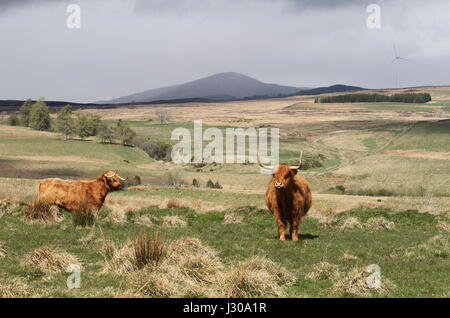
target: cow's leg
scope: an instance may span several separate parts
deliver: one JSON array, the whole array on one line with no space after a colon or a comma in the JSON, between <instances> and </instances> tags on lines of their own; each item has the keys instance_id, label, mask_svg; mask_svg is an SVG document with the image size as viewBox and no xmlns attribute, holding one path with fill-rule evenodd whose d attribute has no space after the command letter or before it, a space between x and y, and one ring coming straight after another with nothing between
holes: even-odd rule
<instances>
[{"instance_id":1,"label":"cow's leg","mask_svg":"<svg viewBox=\"0 0 450 318\"><path fill-rule=\"evenodd\" d=\"M276 221L278 228L279 239L284 241L285 239L285 231L286 225L285 221L283 221L279 216L278 218L277 216Z\"/></svg>"},{"instance_id":2,"label":"cow's leg","mask_svg":"<svg viewBox=\"0 0 450 318\"><path fill-rule=\"evenodd\" d=\"M301 222L301 218L297 216L295 218L294 216L292 220L290 223L290 231L291 237L293 241L297 241L298 239L298 232L299 226Z\"/></svg>"}]
</instances>

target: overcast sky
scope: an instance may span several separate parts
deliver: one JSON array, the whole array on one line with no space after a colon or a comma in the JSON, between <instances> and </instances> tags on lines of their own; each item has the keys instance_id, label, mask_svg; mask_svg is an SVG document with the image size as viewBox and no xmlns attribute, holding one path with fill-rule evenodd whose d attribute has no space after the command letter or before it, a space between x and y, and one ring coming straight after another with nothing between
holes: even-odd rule
<instances>
[{"instance_id":1,"label":"overcast sky","mask_svg":"<svg viewBox=\"0 0 450 318\"><path fill-rule=\"evenodd\" d=\"M370 88L395 87L396 81L393 46L394 40L400 56L412 60L400 64L400 86L408 86L450 84L450 1L446 0L377 0L367 1L347 0L118 0L0 0L0 99L44 98L50 100L89 102L121 96L145 90L189 81L220 72L235 71L266 82L286 85L316 87L339 83ZM371 29L366 26L367 6L370 2L381 6L381 29ZM81 29L68 29L66 8L71 2L81 6Z\"/></svg>"}]
</instances>

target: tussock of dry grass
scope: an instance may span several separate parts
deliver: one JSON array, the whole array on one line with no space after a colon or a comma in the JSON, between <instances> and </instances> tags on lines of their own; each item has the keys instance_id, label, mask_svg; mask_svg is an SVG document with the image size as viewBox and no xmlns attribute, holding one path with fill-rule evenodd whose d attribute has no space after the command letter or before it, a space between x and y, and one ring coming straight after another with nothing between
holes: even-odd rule
<instances>
[{"instance_id":1,"label":"tussock of dry grass","mask_svg":"<svg viewBox=\"0 0 450 318\"><path fill-rule=\"evenodd\" d=\"M284 296L284 285L292 283L295 279L286 270L265 257L253 257L247 260L231 266L226 271L224 266L214 250L202 244L198 239L186 237L171 243L168 247L166 255L158 266L146 266L131 273L127 279L128 289L120 296L135 297L279 297Z\"/></svg>"},{"instance_id":2,"label":"tussock of dry grass","mask_svg":"<svg viewBox=\"0 0 450 318\"><path fill-rule=\"evenodd\" d=\"M30 295L30 290L29 286L25 283L23 279L18 278L8 279L4 278L0 278L0 298L22 298L29 297Z\"/></svg>"},{"instance_id":3,"label":"tussock of dry grass","mask_svg":"<svg viewBox=\"0 0 450 318\"><path fill-rule=\"evenodd\" d=\"M344 271L339 265L331 264L327 262L321 262L315 266L314 270L306 275L306 278L312 280L330 280L333 284L329 291L335 295L341 295L346 293L361 296L368 296L375 292L378 293L382 293L386 291L387 287L392 288L393 284L388 280L381 276L381 282L380 286L369 286L368 281L369 273L363 268L359 267L355 267L348 271ZM350 259L357 259L353 255Z\"/></svg>"},{"instance_id":4,"label":"tussock of dry grass","mask_svg":"<svg viewBox=\"0 0 450 318\"><path fill-rule=\"evenodd\" d=\"M335 279L337 279L340 275L341 274L338 265L327 263L329 262L320 262L320 263L314 266L314 270L307 274L306 278L313 280Z\"/></svg>"},{"instance_id":5,"label":"tussock of dry grass","mask_svg":"<svg viewBox=\"0 0 450 318\"><path fill-rule=\"evenodd\" d=\"M344 230L353 229L358 228L356 229L361 229L363 226L357 217L349 217L342 221L342 224L340 225L340 229Z\"/></svg>"},{"instance_id":6,"label":"tussock of dry grass","mask_svg":"<svg viewBox=\"0 0 450 318\"><path fill-rule=\"evenodd\" d=\"M183 274L197 281L211 283L215 281L220 270L222 270L223 266L217 255L216 251L202 244L200 240L193 238L185 237L174 242L170 245L167 257L167 264L176 265Z\"/></svg>"},{"instance_id":7,"label":"tussock of dry grass","mask_svg":"<svg viewBox=\"0 0 450 318\"><path fill-rule=\"evenodd\" d=\"M6 248L5 247L3 243L1 241L0 244L0 259L3 258L5 258L7 254Z\"/></svg>"},{"instance_id":8,"label":"tussock of dry grass","mask_svg":"<svg viewBox=\"0 0 450 318\"><path fill-rule=\"evenodd\" d=\"M181 202L177 199L174 199L172 198L168 200L166 207L169 208L183 208L183 206Z\"/></svg>"},{"instance_id":9,"label":"tussock of dry grass","mask_svg":"<svg viewBox=\"0 0 450 318\"><path fill-rule=\"evenodd\" d=\"M446 222L442 220L441 220L437 223L436 227L438 230L448 232L450 231L450 225Z\"/></svg>"},{"instance_id":10,"label":"tussock of dry grass","mask_svg":"<svg viewBox=\"0 0 450 318\"><path fill-rule=\"evenodd\" d=\"M146 233L143 233L137 237L133 244L134 254L134 262L136 266L140 269L146 266L151 264L156 265L160 262L164 254L165 250L164 242L161 237L159 229L154 235L150 235Z\"/></svg>"},{"instance_id":11,"label":"tussock of dry grass","mask_svg":"<svg viewBox=\"0 0 450 318\"><path fill-rule=\"evenodd\" d=\"M198 239L192 238L183 238L169 244L166 256L158 266L154 267L146 267L131 274L127 282L131 288L125 294L131 295L135 297L209 297L214 294L213 285L217 280L220 275L220 271L223 267L220 261L217 257L215 251L203 245Z\"/></svg>"},{"instance_id":12,"label":"tussock of dry grass","mask_svg":"<svg viewBox=\"0 0 450 318\"><path fill-rule=\"evenodd\" d=\"M0 217L11 212L12 211L17 208L17 204L11 201L7 200L0 200Z\"/></svg>"},{"instance_id":13,"label":"tussock of dry grass","mask_svg":"<svg viewBox=\"0 0 450 318\"><path fill-rule=\"evenodd\" d=\"M60 211L58 207L40 200L34 200L28 206L24 208L23 213L23 218L26 223L37 223L49 225L56 223L61 221L62 219L60 215Z\"/></svg>"},{"instance_id":14,"label":"tussock of dry grass","mask_svg":"<svg viewBox=\"0 0 450 318\"><path fill-rule=\"evenodd\" d=\"M342 257L342 259L347 260L354 260L358 259L358 257L354 255L346 253L344 253Z\"/></svg>"},{"instance_id":15,"label":"tussock of dry grass","mask_svg":"<svg viewBox=\"0 0 450 318\"><path fill-rule=\"evenodd\" d=\"M283 285L289 285L295 281L294 277L283 268L267 258L259 256L255 256L245 261L239 263L223 275L223 279L221 283L221 288L224 297L240 298L243 297L284 297Z\"/></svg>"},{"instance_id":16,"label":"tussock of dry grass","mask_svg":"<svg viewBox=\"0 0 450 318\"><path fill-rule=\"evenodd\" d=\"M177 216L164 216L162 219L162 226L167 228L186 227L187 225L187 221L182 218L183 217Z\"/></svg>"},{"instance_id":17,"label":"tussock of dry grass","mask_svg":"<svg viewBox=\"0 0 450 318\"><path fill-rule=\"evenodd\" d=\"M82 227L88 227L94 225L95 222L97 218L97 212L92 210L86 205L82 204L77 210L72 212L72 222L77 228L77 226Z\"/></svg>"},{"instance_id":18,"label":"tussock of dry grass","mask_svg":"<svg viewBox=\"0 0 450 318\"><path fill-rule=\"evenodd\" d=\"M360 267L355 267L348 272L344 274L341 274L338 278L334 280L331 292L338 295L343 293L347 293L360 296L370 296L373 292L378 293L382 293L386 291L386 285L392 286L392 283L381 276L381 283L379 287L374 287L370 288L367 281L369 274L366 270Z\"/></svg>"},{"instance_id":19,"label":"tussock of dry grass","mask_svg":"<svg viewBox=\"0 0 450 318\"><path fill-rule=\"evenodd\" d=\"M147 226L152 226L153 224L152 218L150 216L146 215L142 215L140 216L135 218L134 221L135 224Z\"/></svg>"},{"instance_id":20,"label":"tussock of dry grass","mask_svg":"<svg viewBox=\"0 0 450 318\"><path fill-rule=\"evenodd\" d=\"M230 213L226 213L224 217L223 224L241 224L243 221L243 216L232 212L228 212Z\"/></svg>"},{"instance_id":21,"label":"tussock of dry grass","mask_svg":"<svg viewBox=\"0 0 450 318\"><path fill-rule=\"evenodd\" d=\"M23 265L40 270L43 274L51 274L63 272L67 271L70 264L74 264L82 266L76 257L64 251L57 248L47 247L49 246L44 246L35 249L27 254L26 255L23 261Z\"/></svg>"},{"instance_id":22,"label":"tussock of dry grass","mask_svg":"<svg viewBox=\"0 0 450 318\"><path fill-rule=\"evenodd\" d=\"M368 228L376 230L391 230L395 229L395 225L394 222L390 221L383 217L375 217L367 220L367 222L363 225L367 228Z\"/></svg>"},{"instance_id":23,"label":"tussock of dry grass","mask_svg":"<svg viewBox=\"0 0 450 318\"><path fill-rule=\"evenodd\" d=\"M102 252L105 259L105 264L102 273L112 273L120 275L123 274L127 274L137 269L134 262L134 255L133 242L131 241L127 242L121 246L110 240L106 240L103 245Z\"/></svg>"},{"instance_id":24,"label":"tussock of dry grass","mask_svg":"<svg viewBox=\"0 0 450 318\"><path fill-rule=\"evenodd\" d=\"M103 273L128 274L149 265L155 266L162 260L165 250L165 244L160 235L159 230L153 235L151 235L144 233L132 240L126 242L121 246L110 240L105 240L103 244L102 251L105 261L105 265L102 271Z\"/></svg>"},{"instance_id":25,"label":"tussock of dry grass","mask_svg":"<svg viewBox=\"0 0 450 318\"><path fill-rule=\"evenodd\" d=\"M450 254L450 237L442 235L438 235L432 237L425 242L416 246L404 249L400 249L393 252L390 256L392 258L404 257L408 258L425 259L431 257L448 258Z\"/></svg>"},{"instance_id":26,"label":"tussock of dry grass","mask_svg":"<svg viewBox=\"0 0 450 318\"><path fill-rule=\"evenodd\" d=\"M340 218L335 215L326 215L317 213L310 216L318 220L319 225L325 228L337 228L343 230L359 229L364 228L375 230L392 230L396 228L394 222L390 221L383 217L376 217L368 219L364 224L358 218L354 217Z\"/></svg>"}]
</instances>

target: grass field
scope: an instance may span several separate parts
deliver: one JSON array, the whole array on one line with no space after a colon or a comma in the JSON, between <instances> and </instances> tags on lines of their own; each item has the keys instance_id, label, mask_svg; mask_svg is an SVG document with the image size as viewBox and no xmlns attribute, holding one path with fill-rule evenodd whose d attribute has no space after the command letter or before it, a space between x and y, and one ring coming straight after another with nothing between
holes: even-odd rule
<instances>
[{"instance_id":1,"label":"grass field","mask_svg":"<svg viewBox=\"0 0 450 318\"><path fill-rule=\"evenodd\" d=\"M450 195L450 113L444 109L450 104L450 87L431 87L422 89L432 95L433 101L427 104L314 104L314 96L297 96L281 99L216 103L198 103L116 108L108 110L83 110L100 116L111 122L120 119L127 121L140 138L170 142L171 131L179 126L193 130L192 121L202 119L204 130L210 127L280 127L280 161L293 163L303 150L308 169L299 172L310 183L313 193L313 207L301 225L299 242L277 240L275 223L265 207L263 197L270 176L260 174L256 164L236 164L180 165L151 159L146 153L136 147L100 144L96 139L66 141L52 132L38 132L22 127L0 126L0 297L119 297L123 296L152 297L218 296L231 297L271 296L283 297L450 297L449 233ZM36 195L39 180L48 177L77 179L94 178L107 170L117 170L126 177L140 176L143 184L110 194L94 225L86 228L73 226L71 214L66 212L52 224L29 223L23 220L23 205L31 202ZM154 233L159 229L164 238L167 254L160 265L138 269L133 262L133 241L141 233ZM82 288L70 290L66 286L65 259L80 262L82 267ZM174 252L189 241L211 257L207 259L194 253L174 262ZM368 288L366 267L376 263L381 269L381 288ZM165 126L149 120L161 106L170 111L173 121ZM48 246L45 267L29 262L36 248ZM209 179L222 185L223 189L205 188ZM139 288L139 282L148 280L153 289ZM166 185L173 179L185 186L171 187ZM200 181L200 188L190 186L194 178ZM107 245L117 252L104 252ZM201 243L190 241L185 237L198 239ZM243 276L253 277L246 282Z\"/></svg>"}]
</instances>

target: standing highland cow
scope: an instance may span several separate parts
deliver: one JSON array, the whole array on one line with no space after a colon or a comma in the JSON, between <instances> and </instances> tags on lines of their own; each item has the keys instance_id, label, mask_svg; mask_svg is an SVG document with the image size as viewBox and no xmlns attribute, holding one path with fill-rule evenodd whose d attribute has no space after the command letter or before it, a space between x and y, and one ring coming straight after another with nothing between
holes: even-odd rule
<instances>
[{"instance_id":1,"label":"standing highland cow","mask_svg":"<svg viewBox=\"0 0 450 318\"><path fill-rule=\"evenodd\" d=\"M126 180L113 171L105 172L95 180L63 180L55 178L45 179L40 182L38 199L49 204L53 204L70 211L75 211L81 209L86 209L93 212L97 212L101 208L108 193L108 192L119 189L121 185L120 181Z\"/></svg>"},{"instance_id":2,"label":"standing highland cow","mask_svg":"<svg viewBox=\"0 0 450 318\"><path fill-rule=\"evenodd\" d=\"M298 229L302 218L306 215L312 204L312 195L308 183L296 174L301 167L302 156L301 154L299 166L290 166L286 164L280 164L273 166L266 166L262 164L258 157L258 162L261 167L272 172L272 178L268 185L265 197L267 208L272 212L278 227L279 240L285 240L285 230L287 222L289 222L290 228L290 232L292 240L298 240Z\"/></svg>"}]
</instances>

